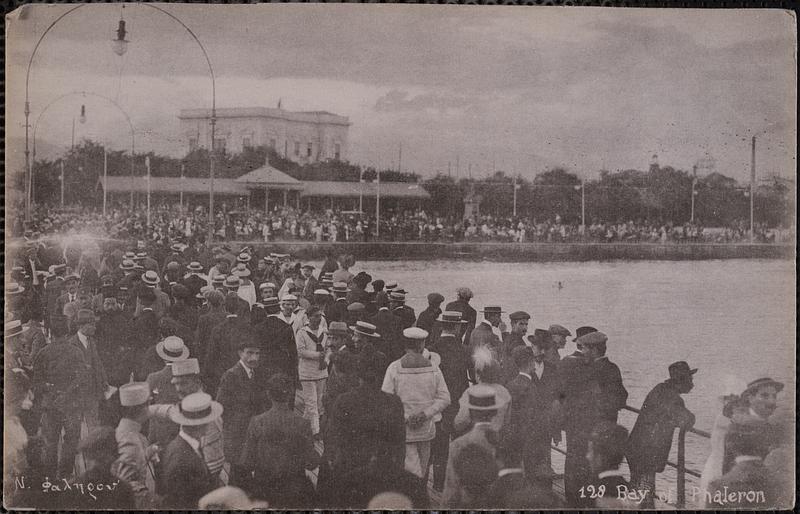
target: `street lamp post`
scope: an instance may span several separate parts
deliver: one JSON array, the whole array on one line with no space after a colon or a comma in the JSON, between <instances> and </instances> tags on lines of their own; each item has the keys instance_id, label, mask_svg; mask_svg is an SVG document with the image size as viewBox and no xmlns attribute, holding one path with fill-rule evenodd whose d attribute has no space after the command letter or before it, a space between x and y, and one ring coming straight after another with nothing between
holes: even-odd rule
<instances>
[{"instance_id":1,"label":"street lamp post","mask_svg":"<svg viewBox=\"0 0 800 514\"><path fill-rule=\"evenodd\" d=\"M751 170L750 193L750 243L754 243L754 200L755 192L756 170L756 135L752 136L751 149Z\"/></svg>"},{"instance_id":2,"label":"street lamp post","mask_svg":"<svg viewBox=\"0 0 800 514\"><path fill-rule=\"evenodd\" d=\"M103 100L114 106L125 118L131 133L131 179L132 183L131 192L131 207L133 207L133 182L135 151L135 129L129 116L125 110L116 102L110 98L102 95L85 91L76 91L64 94L56 98L46 105L39 115L34 126L32 142L33 158L31 161L31 184L32 182L32 167L36 157L36 144L37 134L42 118L50 107L64 99L73 96L79 95L83 97L91 97ZM85 105L81 105L81 114L79 119L82 124L86 122L86 114ZM74 119L73 117L72 134L72 149L74 149ZM104 179L104 202L105 204L106 186L106 182ZM62 171L62 207L63 205L63 169Z\"/></svg>"},{"instance_id":3,"label":"street lamp post","mask_svg":"<svg viewBox=\"0 0 800 514\"><path fill-rule=\"evenodd\" d=\"M691 194L691 215L690 222L694 224L695 214L695 201L696 191L697 171L697 167L695 164L693 167L693 172Z\"/></svg>"}]
</instances>

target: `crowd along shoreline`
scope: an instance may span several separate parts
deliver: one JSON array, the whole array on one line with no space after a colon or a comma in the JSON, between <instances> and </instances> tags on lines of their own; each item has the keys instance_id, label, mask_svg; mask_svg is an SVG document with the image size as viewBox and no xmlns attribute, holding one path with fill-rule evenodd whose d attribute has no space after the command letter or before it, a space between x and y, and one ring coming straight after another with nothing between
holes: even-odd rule
<instances>
[{"instance_id":1,"label":"crowd along shoreline","mask_svg":"<svg viewBox=\"0 0 800 514\"><path fill-rule=\"evenodd\" d=\"M334 242L278 241L273 242L225 241L230 245L239 248L247 246L256 249L267 249L271 252L288 253L302 260L322 260L329 253L336 255L347 253L360 260L427 260L446 259L470 261L523 262L575 262L629 260L667 260L671 261L735 259L795 259L795 244L685 243L658 244L653 243L491 243L377 242Z\"/></svg>"}]
</instances>

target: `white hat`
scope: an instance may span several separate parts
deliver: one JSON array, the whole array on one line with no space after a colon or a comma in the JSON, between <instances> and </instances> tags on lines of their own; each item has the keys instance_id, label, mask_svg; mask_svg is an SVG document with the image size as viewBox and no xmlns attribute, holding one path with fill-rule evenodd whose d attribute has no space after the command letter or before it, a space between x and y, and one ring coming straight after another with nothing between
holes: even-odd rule
<instances>
[{"instance_id":1,"label":"white hat","mask_svg":"<svg viewBox=\"0 0 800 514\"><path fill-rule=\"evenodd\" d=\"M403 336L409 339L422 340L426 339L429 335L427 331L418 327L411 327L403 330Z\"/></svg>"},{"instance_id":2,"label":"white hat","mask_svg":"<svg viewBox=\"0 0 800 514\"><path fill-rule=\"evenodd\" d=\"M20 335L28 331L29 327L22 324L21 320L12 320L4 324L4 338Z\"/></svg>"},{"instance_id":3,"label":"white hat","mask_svg":"<svg viewBox=\"0 0 800 514\"><path fill-rule=\"evenodd\" d=\"M159 342L156 346L156 352L160 357L166 361L173 362L186 359L189 355L189 350L186 346L181 338L176 336L167 336L164 340Z\"/></svg>"},{"instance_id":4,"label":"white hat","mask_svg":"<svg viewBox=\"0 0 800 514\"><path fill-rule=\"evenodd\" d=\"M209 394L202 392L198 392L187 395L180 403L179 407L170 409L169 416L172 421L180 425L193 426L203 425L211 422L219 418L223 412L223 408L221 404L213 400Z\"/></svg>"},{"instance_id":5,"label":"white hat","mask_svg":"<svg viewBox=\"0 0 800 514\"><path fill-rule=\"evenodd\" d=\"M259 285L259 289L264 290L262 289L269 288L275 289L277 288L276 284L275 284L271 282L264 282Z\"/></svg>"},{"instance_id":6,"label":"white hat","mask_svg":"<svg viewBox=\"0 0 800 514\"><path fill-rule=\"evenodd\" d=\"M187 358L187 359L176 361L171 365L172 377L194 375L200 375L200 370L198 358Z\"/></svg>"},{"instance_id":7,"label":"white hat","mask_svg":"<svg viewBox=\"0 0 800 514\"><path fill-rule=\"evenodd\" d=\"M329 291L325 289L317 289L312 293L315 295L330 295Z\"/></svg>"},{"instance_id":8,"label":"white hat","mask_svg":"<svg viewBox=\"0 0 800 514\"><path fill-rule=\"evenodd\" d=\"M238 277L247 277L251 275L251 273L249 269L245 264L241 263L240 263L232 270L232 274L237 276Z\"/></svg>"},{"instance_id":9,"label":"white hat","mask_svg":"<svg viewBox=\"0 0 800 514\"><path fill-rule=\"evenodd\" d=\"M206 299L206 294L215 290L216 289L212 286L205 285L200 288L200 292L195 295L197 299Z\"/></svg>"},{"instance_id":10,"label":"white hat","mask_svg":"<svg viewBox=\"0 0 800 514\"><path fill-rule=\"evenodd\" d=\"M354 326L350 326L350 329L357 333L370 337L378 338L380 335L377 331L377 327L373 324L361 321L356 321L356 324Z\"/></svg>"},{"instance_id":11,"label":"white hat","mask_svg":"<svg viewBox=\"0 0 800 514\"><path fill-rule=\"evenodd\" d=\"M282 297L281 301L298 301L298 297L296 295L292 294L287 294Z\"/></svg>"},{"instance_id":12,"label":"white hat","mask_svg":"<svg viewBox=\"0 0 800 514\"><path fill-rule=\"evenodd\" d=\"M132 382L119 386L119 398L121 406L126 407L136 406L146 404L150 398L150 390L148 382Z\"/></svg>"},{"instance_id":13,"label":"white hat","mask_svg":"<svg viewBox=\"0 0 800 514\"><path fill-rule=\"evenodd\" d=\"M160 279L158 275L155 271L149 270L142 275L142 280L145 284L153 286L157 285L159 283Z\"/></svg>"},{"instance_id":14,"label":"white hat","mask_svg":"<svg viewBox=\"0 0 800 514\"><path fill-rule=\"evenodd\" d=\"M252 501L244 491L238 488L230 486L225 486L214 490L204 496L199 500L198 505L201 510L243 510L247 511L252 510L269 508L269 504L264 501Z\"/></svg>"}]
</instances>

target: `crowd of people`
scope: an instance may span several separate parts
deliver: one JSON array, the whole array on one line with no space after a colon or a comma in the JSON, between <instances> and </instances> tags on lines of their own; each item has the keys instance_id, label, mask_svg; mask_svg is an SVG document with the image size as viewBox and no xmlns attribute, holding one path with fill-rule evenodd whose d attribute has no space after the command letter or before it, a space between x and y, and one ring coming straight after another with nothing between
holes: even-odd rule
<instances>
[{"instance_id":1,"label":"crowd of people","mask_svg":"<svg viewBox=\"0 0 800 514\"><path fill-rule=\"evenodd\" d=\"M222 245L206 250L200 245L118 243L74 238L29 241L15 253L5 287L6 471L4 490L6 506L51 509L299 509L330 508L416 510L431 508L427 484L441 493L441 509L652 508L656 475L664 470L676 428L691 428L695 419L680 397L691 392L696 371L682 360L664 367L664 379L648 395L631 433L617 422L628 397L622 374L607 352L615 344L599 329L585 325L572 331L556 323L532 330L533 316L521 309L507 314L500 305L474 309L472 290L460 286L447 304L444 291L427 293L427 307L418 313L405 302L409 292L389 279L353 271L352 255L329 255L320 269L294 261L290 256ZM728 491L743 491L735 507L790 507L794 489L786 479L793 466L793 429L770 419L783 384L765 376L727 396L712 438L712 455L704 471L704 501L711 507L729 499ZM555 493L550 445L566 443L563 498ZM569 337L578 351L563 354ZM641 492L639 497L618 494L621 489Z\"/></svg>"},{"instance_id":2,"label":"crowd of people","mask_svg":"<svg viewBox=\"0 0 800 514\"><path fill-rule=\"evenodd\" d=\"M215 238L220 241L262 241L366 242L370 241L439 242L575 243L580 242L629 243L730 243L749 241L749 224L741 220L728 227L709 229L698 223L658 222L647 220L613 222L594 220L584 228L577 222L564 222L558 214L553 219L537 220L526 217L501 217L485 215L464 219L434 215L421 209L403 209L387 210L382 214L379 228L374 214L339 210L303 211L287 206L276 206L267 214L259 210L218 210L215 217ZM205 236L207 229L207 212L202 205L190 210L170 203L152 206L149 227L145 210L130 211L127 206L115 205L105 217L94 208L41 209L27 226L20 217L12 228L12 234L63 232L91 227L113 237L137 237L157 240L179 237L188 238ZM791 234L759 224L755 228L754 241L764 243L791 241Z\"/></svg>"}]
</instances>

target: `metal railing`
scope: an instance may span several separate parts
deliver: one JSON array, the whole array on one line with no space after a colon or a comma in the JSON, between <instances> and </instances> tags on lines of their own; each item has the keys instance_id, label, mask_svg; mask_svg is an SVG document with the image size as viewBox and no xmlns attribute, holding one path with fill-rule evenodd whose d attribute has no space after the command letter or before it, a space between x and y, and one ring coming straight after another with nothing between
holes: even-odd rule
<instances>
[{"instance_id":1,"label":"metal railing","mask_svg":"<svg viewBox=\"0 0 800 514\"><path fill-rule=\"evenodd\" d=\"M700 429L692 428L679 430L678 438L677 459L677 463L668 460L667 465L676 469L677 473L676 508L681 509L685 508L686 500L686 474L701 479L701 473L695 470L686 468L685 463L685 444L686 434L689 433L708 439L712 436L710 433ZM631 406L627 405L621 409L637 414L641 414L641 410ZM566 451L554 445L550 448L566 456Z\"/></svg>"}]
</instances>

